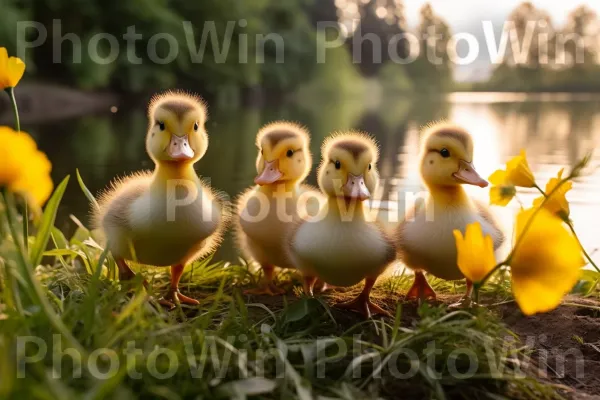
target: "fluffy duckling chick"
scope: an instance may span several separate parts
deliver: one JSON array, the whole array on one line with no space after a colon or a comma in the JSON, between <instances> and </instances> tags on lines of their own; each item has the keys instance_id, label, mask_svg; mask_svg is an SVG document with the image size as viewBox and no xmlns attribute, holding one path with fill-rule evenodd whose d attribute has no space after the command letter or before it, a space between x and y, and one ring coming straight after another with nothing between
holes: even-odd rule
<instances>
[{"instance_id":1,"label":"fluffy duckling chick","mask_svg":"<svg viewBox=\"0 0 600 400\"><path fill-rule=\"evenodd\" d=\"M368 318L373 314L387 314L386 311L371 302L370 293L378 277L395 258L395 244L378 223L369 221L364 201L370 198L377 186L379 178L376 166L378 151L376 144L372 138L364 134L351 132L333 135L325 141L322 147L322 159L318 173L318 182L322 192L328 197L318 216L299 223L290 237L290 252L304 276L306 293L312 296L312 287L316 276L330 284L337 286L353 286L365 278L365 285L363 290L354 300L337 306L358 311Z\"/></svg>"},{"instance_id":2,"label":"fluffy duckling chick","mask_svg":"<svg viewBox=\"0 0 600 400\"><path fill-rule=\"evenodd\" d=\"M266 294L273 295L283 293L273 284L274 268L295 268L286 251L285 241L294 223L303 212L303 208L307 203L298 202L302 198L308 199L320 195L315 189L302 183L309 173L312 165L312 159L309 147L310 140L309 133L299 125L287 122L276 122L265 126L258 132L256 140L258 151L256 162L257 175L255 179L256 186L252 187L241 195L237 203L237 238L239 247L246 256L258 262L263 270L263 279L259 287L245 292L251 294Z\"/></svg>"},{"instance_id":3,"label":"fluffy duckling chick","mask_svg":"<svg viewBox=\"0 0 600 400\"><path fill-rule=\"evenodd\" d=\"M457 254L453 230L458 229L464 233L467 225L474 222L480 222L484 235L491 235L496 250L504 240L504 236L486 205L469 198L463 187L464 183L485 188L488 184L476 171L473 164L473 141L471 135L461 127L448 123L438 123L429 127L423 132L422 146L420 156L420 170L423 181L429 192L428 197L420 206L416 206L397 230L397 242L400 259L410 268L415 271L415 280L406 298L435 298L435 292L429 285L423 273L425 271L437 277L447 280L465 279L457 265ZM467 280L467 292L463 300L470 299L472 283Z\"/></svg>"},{"instance_id":4,"label":"fluffy duckling chick","mask_svg":"<svg viewBox=\"0 0 600 400\"><path fill-rule=\"evenodd\" d=\"M154 266L171 266L171 282L169 291L161 302L171 307L174 302L198 304L196 300L181 294L177 286L186 264L211 252L220 241L227 216L225 204L220 201L217 194L198 177L192 166L207 152L208 138L205 128L206 110L201 99L182 92L168 92L153 98L149 107L149 126L146 138L146 150L155 164L154 172L140 172L115 182L99 199L99 209L95 214L96 225L103 230L107 240L107 246L115 257L119 270L120 280L131 279L134 275L126 260Z\"/></svg>"}]
</instances>

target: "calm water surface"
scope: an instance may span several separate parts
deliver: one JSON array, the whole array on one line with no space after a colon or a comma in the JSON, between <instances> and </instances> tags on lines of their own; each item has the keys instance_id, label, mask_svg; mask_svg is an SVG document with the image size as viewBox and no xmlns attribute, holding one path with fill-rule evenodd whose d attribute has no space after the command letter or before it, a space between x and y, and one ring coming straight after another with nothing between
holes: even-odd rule
<instances>
[{"instance_id":1,"label":"calm water surface","mask_svg":"<svg viewBox=\"0 0 600 400\"><path fill-rule=\"evenodd\" d=\"M315 169L318 164L320 143L332 131L350 129L364 130L375 136L381 145L380 172L383 181L376 196L388 204L392 193L397 193L400 210L404 210L404 193L422 190L418 173L419 127L431 121L446 118L464 126L473 134L475 141L475 166L485 178L522 149L526 149L532 169L542 186L563 167L569 168L600 143L600 97L560 95L483 94L454 93L445 99L410 99L398 97L375 96L364 99L340 99L266 109L234 110L211 108L207 128L210 138L209 151L197 165L197 172L211 180L213 186L228 193L232 198L251 184L255 174L255 135L261 125L279 119L298 121L311 130ZM146 123L144 103L127 110L122 107L117 112L85 116L74 119L28 127L53 163L53 177L56 183L69 173L74 179L75 167L79 169L89 189L96 193L106 186L112 178L140 169L151 169L152 165L144 150ZM578 179L569 195L572 218L585 246L590 250L600 246L600 173L590 168L589 175ZM88 224L88 204L73 178L60 210L58 226L69 233L75 228L70 213ZM520 205L514 201L508 209L494 208L509 233L513 215ZM238 255L229 240L220 250L218 257L235 261ZM535 191L522 191L518 196L527 207L537 195ZM469 188L472 195L487 200L487 189ZM314 170L308 182L315 183ZM599 158L595 156L591 166L596 165Z\"/></svg>"}]
</instances>

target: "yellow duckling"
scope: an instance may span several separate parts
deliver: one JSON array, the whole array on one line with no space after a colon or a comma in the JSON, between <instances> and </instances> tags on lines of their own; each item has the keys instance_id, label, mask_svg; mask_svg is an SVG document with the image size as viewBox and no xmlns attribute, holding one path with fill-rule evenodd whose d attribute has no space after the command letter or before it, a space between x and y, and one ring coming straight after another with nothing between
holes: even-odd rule
<instances>
[{"instance_id":1,"label":"yellow duckling","mask_svg":"<svg viewBox=\"0 0 600 400\"><path fill-rule=\"evenodd\" d=\"M310 140L309 133L299 125L287 122L276 122L265 126L257 133L256 144L259 150L256 161L257 175L255 179L256 186L252 187L242 194L237 202L238 218L237 237L239 246L245 255L259 263L263 271L263 281L260 287L249 290L245 293L275 295L283 292L273 284L274 267L295 268L285 249L286 238L304 207L299 202L303 194L311 194L304 198L319 196L318 191L302 183L309 173L312 165L312 159L309 147Z\"/></svg>"},{"instance_id":2,"label":"yellow duckling","mask_svg":"<svg viewBox=\"0 0 600 400\"><path fill-rule=\"evenodd\" d=\"M429 191L429 195L425 202L413 209L404 222L400 224L397 231L398 249L400 258L407 266L415 271L415 282L407 294L407 298L435 298L435 292L429 285L423 273L425 271L445 280L458 280L464 278L457 265L457 254L453 230L458 229L464 232L468 223L480 222L484 234L492 237L495 249L499 248L505 237L486 205L475 201L468 196L462 185L467 184L485 187L489 184L476 171L473 164L473 141L471 135L461 127L448 123L438 123L427 128L423 134L420 162L420 170L423 181ZM464 299L468 299L471 293L472 283L467 280L467 292Z\"/></svg>"},{"instance_id":3,"label":"yellow duckling","mask_svg":"<svg viewBox=\"0 0 600 400\"><path fill-rule=\"evenodd\" d=\"M199 304L196 300L181 294L177 286L186 264L213 251L220 241L227 214L225 204L220 201L217 194L198 177L192 166L207 152L208 137L204 127L206 118L206 109L201 99L183 92L168 92L153 98L149 107L149 127L146 138L146 149L156 166L153 172L140 172L117 181L99 199L100 208L95 214L96 225L101 227L107 239L107 245L116 260L121 280L131 279L134 275L125 260L156 266L171 266L171 286L162 303L173 307L173 301L190 304Z\"/></svg>"},{"instance_id":4,"label":"yellow duckling","mask_svg":"<svg viewBox=\"0 0 600 400\"><path fill-rule=\"evenodd\" d=\"M351 132L333 135L324 142L322 148L322 160L318 173L318 184L327 197L326 202L318 216L299 223L290 237L290 252L304 276L306 294L311 295L316 276L329 284L337 286L353 286L365 278L365 285L361 294L350 302L338 304L339 306L357 311L368 317L375 313L387 314L387 312L370 301L370 292L378 277L395 258L396 249L393 239L387 235L378 223L369 221L364 200L368 200L378 184L379 178L376 166L378 155L377 145L372 138L364 134Z\"/></svg>"}]
</instances>

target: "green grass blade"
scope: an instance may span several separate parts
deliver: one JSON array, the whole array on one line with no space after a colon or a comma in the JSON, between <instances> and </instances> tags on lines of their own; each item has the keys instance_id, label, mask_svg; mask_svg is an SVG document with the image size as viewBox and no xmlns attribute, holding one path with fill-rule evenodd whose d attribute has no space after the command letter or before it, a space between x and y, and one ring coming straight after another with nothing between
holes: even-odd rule
<instances>
[{"instance_id":1,"label":"green grass blade","mask_svg":"<svg viewBox=\"0 0 600 400\"><path fill-rule=\"evenodd\" d=\"M98 203L95 198L91 192L87 187L83 181L78 169L76 169L76 173L78 182L81 189L84 194L96 210L100 208L99 207Z\"/></svg>"},{"instance_id":2,"label":"green grass blade","mask_svg":"<svg viewBox=\"0 0 600 400\"><path fill-rule=\"evenodd\" d=\"M31 247L30 256L31 264L35 267L40 263L49 240L50 236L56 217L58 208L67 186L69 179L69 175L58 185L47 204L38 227L38 230L35 239L35 241Z\"/></svg>"}]
</instances>

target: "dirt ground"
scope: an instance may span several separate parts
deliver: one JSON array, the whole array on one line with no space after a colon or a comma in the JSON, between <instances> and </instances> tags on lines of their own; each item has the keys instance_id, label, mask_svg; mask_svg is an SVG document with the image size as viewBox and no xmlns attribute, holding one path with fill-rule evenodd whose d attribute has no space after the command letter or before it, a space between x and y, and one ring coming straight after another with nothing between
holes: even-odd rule
<instances>
[{"instance_id":1,"label":"dirt ground","mask_svg":"<svg viewBox=\"0 0 600 400\"><path fill-rule=\"evenodd\" d=\"M532 363L537 364L542 379L547 379L554 383L570 388L565 394L569 397L579 399L600 399L600 303L576 297L567 297L564 305L551 312L530 317L524 316L513 303L498 307L502 319L512 331L519 335L523 343L533 343Z\"/></svg>"},{"instance_id":2,"label":"dirt ground","mask_svg":"<svg viewBox=\"0 0 600 400\"><path fill-rule=\"evenodd\" d=\"M562 306L551 312L530 317L524 316L514 301L492 307L509 329L519 336L521 342L532 349L528 371L535 373L541 381L548 381L562 388L561 392L567 399L582 400L600 400L600 302L576 297L567 297ZM397 302L403 302L402 317L402 324L409 327L417 316L417 304L403 301L403 296L398 294L398 298L390 299L389 295L374 290L372 300L393 315ZM358 288L348 289L339 288L324 295L324 299L330 304L351 298L360 292ZM362 317L355 313L331 308L334 315L339 324L350 326L361 321ZM252 300L265 304L273 311L283 307L281 297L255 296ZM459 299L460 295L439 295L436 303L452 304ZM288 297L288 304L293 302L296 296L290 293Z\"/></svg>"}]
</instances>

